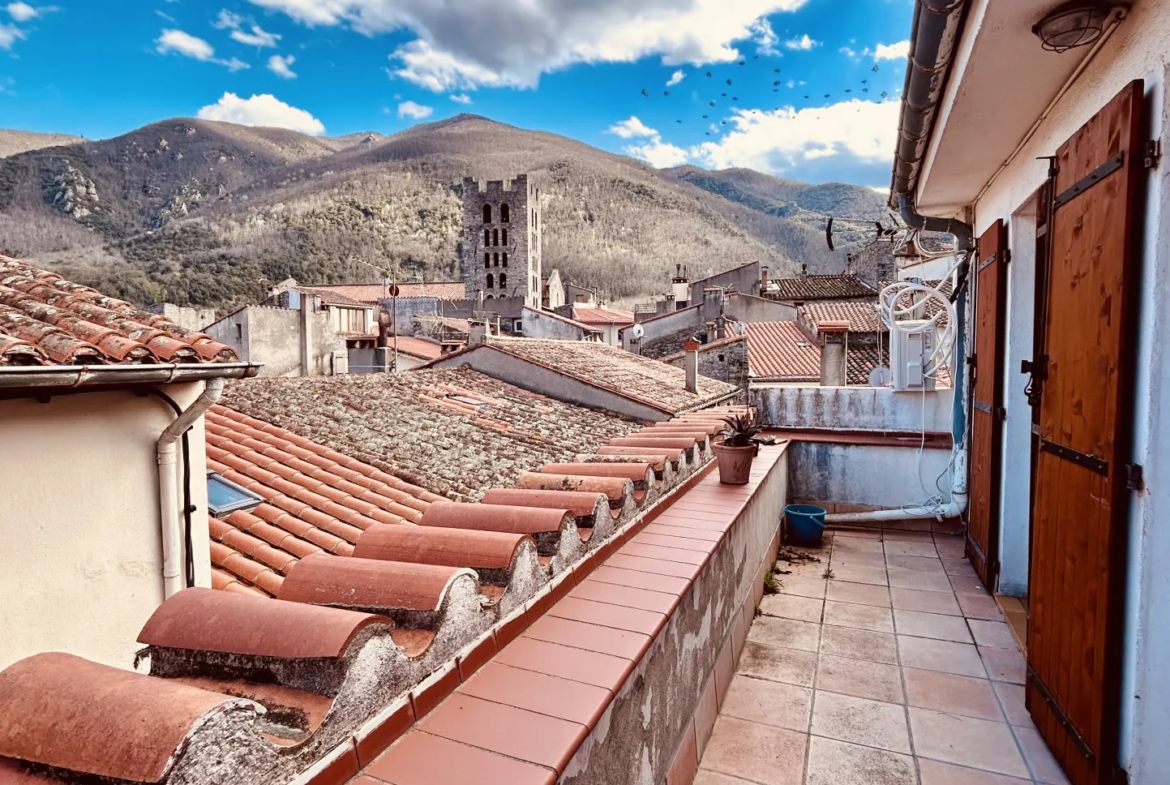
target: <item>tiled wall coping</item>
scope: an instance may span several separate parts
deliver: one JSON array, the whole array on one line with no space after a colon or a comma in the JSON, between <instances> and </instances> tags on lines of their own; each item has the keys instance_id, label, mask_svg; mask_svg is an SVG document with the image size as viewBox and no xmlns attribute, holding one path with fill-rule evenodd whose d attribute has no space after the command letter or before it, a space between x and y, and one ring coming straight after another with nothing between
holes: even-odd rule
<instances>
[{"instance_id":1,"label":"tiled wall coping","mask_svg":"<svg viewBox=\"0 0 1170 785\"><path fill-rule=\"evenodd\" d=\"M716 674L732 664L760 595L766 551L777 545L779 499L770 498L786 484L785 445L762 448L747 486L721 486L711 464L666 500L616 533L610 542L550 584L550 588L468 648L455 661L418 686L410 696L376 717L354 739L295 782L322 785L345 782L363 767L369 782L421 785L470 781L485 785L516 785L598 781L590 751L613 729L615 700L627 698L632 680L682 692L671 700L673 719L655 718L656 734L657 763L648 764L665 778L667 768L698 759L694 716L715 694ZM694 672L690 690L660 675L651 676L649 651L661 649L669 632L671 651L679 652L680 617L697 609L707 619L687 674ZM769 519L746 534L736 523L762 514ZM692 587L705 580L702 601ZM756 494L767 484L769 494ZM617 781L606 774L600 781Z\"/></svg>"}]
</instances>

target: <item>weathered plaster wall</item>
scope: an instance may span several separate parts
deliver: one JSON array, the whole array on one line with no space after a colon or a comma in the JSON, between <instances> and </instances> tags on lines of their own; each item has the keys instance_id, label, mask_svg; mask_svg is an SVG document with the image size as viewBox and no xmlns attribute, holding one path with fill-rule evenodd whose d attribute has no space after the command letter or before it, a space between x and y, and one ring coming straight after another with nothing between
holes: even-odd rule
<instances>
[{"instance_id":1,"label":"weathered plaster wall","mask_svg":"<svg viewBox=\"0 0 1170 785\"><path fill-rule=\"evenodd\" d=\"M212 338L235 348L241 360L263 365L258 375L264 377L303 376L301 354L301 311L267 306L249 306L220 320L206 330ZM310 375L331 375L333 371L333 352L345 350L345 340L332 328L328 313L313 313L311 317L311 344L312 366Z\"/></svg>"},{"instance_id":2,"label":"weathered plaster wall","mask_svg":"<svg viewBox=\"0 0 1170 785\"><path fill-rule=\"evenodd\" d=\"M863 505L885 508L924 504L930 497L937 496L945 503L950 502L949 449L928 447L921 452L911 447L796 442L789 448L790 484L791 497L795 500Z\"/></svg>"},{"instance_id":3,"label":"weathered plaster wall","mask_svg":"<svg viewBox=\"0 0 1170 785\"><path fill-rule=\"evenodd\" d=\"M865 430L913 432L951 432L952 389L942 389L932 393L896 392L889 388L851 387L777 386L752 386L751 401L757 407L760 421L771 427L811 429Z\"/></svg>"},{"instance_id":4,"label":"weathered plaster wall","mask_svg":"<svg viewBox=\"0 0 1170 785\"><path fill-rule=\"evenodd\" d=\"M746 323L752 323L778 321L795 321L798 317L798 309L794 306L789 304L741 293L733 293L728 297L724 310L725 318Z\"/></svg>"},{"instance_id":5,"label":"weathered plaster wall","mask_svg":"<svg viewBox=\"0 0 1170 785\"><path fill-rule=\"evenodd\" d=\"M130 392L59 395L45 403L31 399L0 400L0 543L4 544L0 566L0 670L24 657L43 651L66 651L113 667L131 668L139 630L163 599L162 563L156 444L160 435L176 416L163 400ZM204 430L202 420L189 432L194 560L197 585L210 586ZM203 389L202 383L170 385L161 389L185 409Z\"/></svg>"},{"instance_id":6,"label":"weathered plaster wall","mask_svg":"<svg viewBox=\"0 0 1170 785\"><path fill-rule=\"evenodd\" d=\"M584 328L542 311L526 307L523 311L523 337L571 340L584 340L588 334Z\"/></svg>"},{"instance_id":7,"label":"weathered plaster wall","mask_svg":"<svg viewBox=\"0 0 1170 785\"><path fill-rule=\"evenodd\" d=\"M681 334L689 335L702 329L704 324L703 309L701 304L672 312L667 315L642 322L644 333L641 343L643 355L655 357L672 354L679 349L672 344L654 349L655 345L661 343L664 339L677 338L681 347ZM629 349L630 331L623 332L623 348Z\"/></svg>"},{"instance_id":8,"label":"weathered plaster wall","mask_svg":"<svg viewBox=\"0 0 1170 785\"><path fill-rule=\"evenodd\" d=\"M729 291L741 292L752 295L760 295L761 267L759 262L753 262L690 283L690 303L699 302L703 296L704 289L713 287Z\"/></svg>"},{"instance_id":9,"label":"weathered plaster wall","mask_svg":"<svg viewBox=\"0 0 1170 785\"><path fill-rule=\"evenodd\" d=\"M726 537L702 569L683 600L558 780L561 785L659 785L665 781L676 754L689 733L703 734L703 744L711 732L699 730L698 708L703 704L712 723L717 712L716 691L725 691L746 637L747 626L760 599L765 568L770 570L778 544L780 517L787 495L787 457L782 448L764 448L758 460L775 460L772 468Z\"/></svg>"},{"instance_id":10,"label":"weathered plaster wall","mask_svg":"<svg viewBox=\"0 0 1170 785\"><path fill-rule=\"evenodd\" d=\"M699 375L726 382L746 390L748 383L748 356L746 339L710 348L703 346L699 348ZM680 368L684 367L685 356L672 359L669 364Z\"/></svg>"}]
</instances>

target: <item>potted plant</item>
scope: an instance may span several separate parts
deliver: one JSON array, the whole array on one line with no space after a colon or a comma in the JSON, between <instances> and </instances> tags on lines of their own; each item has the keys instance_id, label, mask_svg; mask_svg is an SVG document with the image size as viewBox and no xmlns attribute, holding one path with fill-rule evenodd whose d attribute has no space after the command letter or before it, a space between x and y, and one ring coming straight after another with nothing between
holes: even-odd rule
<instances>
[{"instance_id":1,"label":"potted plant","mask_svg":"<svg viewBox=\"0 0 1170 785\"><path fill-rule=\"evenodd\" d=\"M771 437L758 437L762 427L753 424L751 416L733 416L722 420L728 426L719 433L723 438L712 445L717 457L721 483L737 485L748 483L753 459L758 452L759 445L775 443Z\"/></svg>"}]
</instances>

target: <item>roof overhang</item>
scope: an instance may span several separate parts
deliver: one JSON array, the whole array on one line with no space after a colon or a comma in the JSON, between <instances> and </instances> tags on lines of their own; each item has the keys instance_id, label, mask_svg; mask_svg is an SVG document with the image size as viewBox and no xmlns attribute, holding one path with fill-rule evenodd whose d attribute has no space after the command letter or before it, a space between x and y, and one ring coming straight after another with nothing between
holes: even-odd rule
<instances>
[{"instance_id":1,"label":"roof overhang","mask_svg":"<svg viewBox=\"0 0 1170 785\"><path fill-rule=\"evenodd\" d=\"M1075 49L1061 54L1045 50L1030 28L1058 4L1060 0L968 0L970 6L961 37L956 46L950 76L944 89L915 189L918 212L927 215L957 218L965 207L973 204L1006 163L1010 161L1057 98L1105 42L1114 25L1110 25L1098 45Z\"/></svg>"},{"instance_id":2,"label":"roof overhang","mask_svg":"<svg viewBox=\"0 0 1170 785\"><path fill-rule=\"evenodd\" d=\"M212 379L238 379L256 376L261 365L249 363L205 363L197 364L92 365L88 366L16 366L0 367L0 390L23 390L102 387L144 386L201 381Z\"/></svg>"}]
</instances>

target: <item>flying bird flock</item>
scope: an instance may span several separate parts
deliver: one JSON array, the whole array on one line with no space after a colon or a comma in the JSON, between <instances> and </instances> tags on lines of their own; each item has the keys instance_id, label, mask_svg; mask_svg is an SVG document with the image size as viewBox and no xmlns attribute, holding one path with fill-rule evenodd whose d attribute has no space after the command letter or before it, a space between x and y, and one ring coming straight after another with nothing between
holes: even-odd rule
<instances>
[{"instance_id":1,"label":"flying bird flock","mask_svg":"<svg viewBox=\"0 0 1170 785\"><path fill-rule=\"evenodd\" d=\"M760 79L754 69L749 69L722 80L721 74L717 77L713 71L708 70L703 75L714 84L716 79L720 79L732 93L720 91L718 98L709 98L707 106L713 108L718 107L720 99L726 99L738 103L739 99L733 88L738 84L751 83L751 79ZM781 73L781 68L775 68L765 75L766 80L770 80L772 92L778 92L782 82L777 76ZM860 83L860 92L869 94L868 79L862 79ZM737 67L748 67L748 60L742 59L735 63ZM642 96L647 99L651 97L650 91L644 87L641 91ZM663 91L663 98L670 98L671 92L667 89ZM880 70L878 64L874 64L871 70L876 73ZM680 117L675 119L677 124L684 124L685 120ZM833 93L824 93L824 99L830 99ZM709 114L702 114L700 119L709 120ZM853 94L853 87L843 91L848 94ZM881 92L882 99L888 98L888 92ZM727 125L727 120L721 120L719 125ZM759 109L752 109L752 113L759 114ZM752 60L758 60L760 55L754 55ZM712 132L708 130L704 135L711 136ZM810 99L810 95L803 95L805 100ZM783 107L776 107L779 112Z\"/></svg>"}]
</instances>

